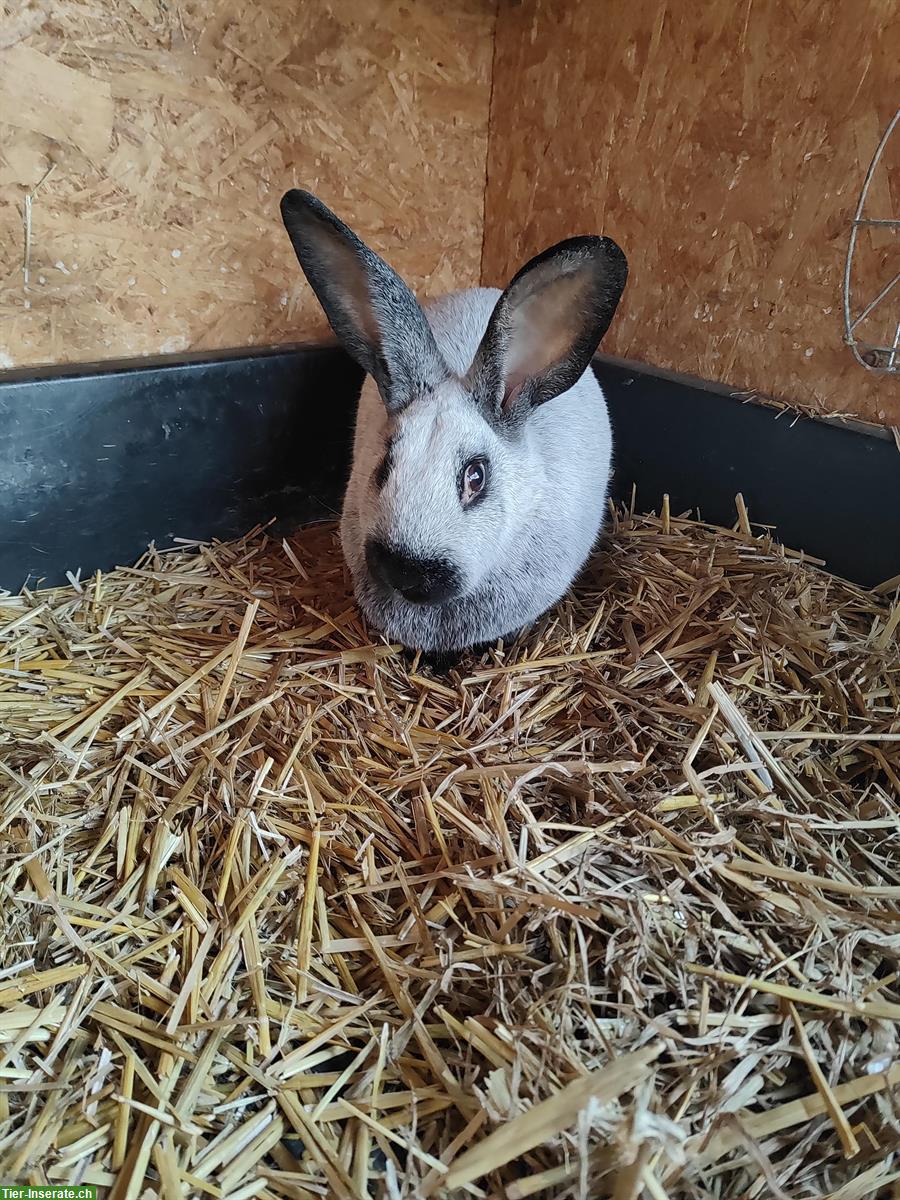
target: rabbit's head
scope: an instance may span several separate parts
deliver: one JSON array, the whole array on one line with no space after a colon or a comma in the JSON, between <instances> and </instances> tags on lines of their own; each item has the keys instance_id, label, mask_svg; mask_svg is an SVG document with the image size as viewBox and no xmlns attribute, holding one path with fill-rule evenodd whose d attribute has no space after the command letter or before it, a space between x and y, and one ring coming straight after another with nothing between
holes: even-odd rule
<instances>
[{"instance_id":1,"label":"rabbit's head","mask_svg":"<svg viewBox=\"0 0 900 1200\"><path fill-rule=\"evenodd\" d=\"M282 217L304 272L342 345L373 379L384 404L377 406L377 427L358 435L354 473L364 470L368 495L359 507L360 541L371 588L413 604L443 605L471 594L523 538L536 491L565 486L565 480L548 480L542 470L540 438L531 414L573 385L586 369L615 311L627 277L626 259L614 241L584 236L564 241L534 258L515 276L474 338L441 329L442 353L426 314L401 278L312 194L293 189L281 200ZM473 357L459 348L478 345Z\"/></svg>"}]
</instances>

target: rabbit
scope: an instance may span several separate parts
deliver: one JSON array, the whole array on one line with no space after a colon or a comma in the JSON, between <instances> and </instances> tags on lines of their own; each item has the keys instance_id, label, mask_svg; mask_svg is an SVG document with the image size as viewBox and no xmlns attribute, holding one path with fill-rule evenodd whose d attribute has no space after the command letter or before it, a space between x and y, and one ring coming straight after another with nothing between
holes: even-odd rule
<instances>
[{"instance_id":1,"label":"rabbit","mask_svg":"<svg viewBox=\"0 0 900 1200\"><path fill-rule=\"evenodd\" d=\"M341 344L368 374L359 398L351 472L341 515L340 538L359 607L367 622L390 640L443 662L516 635L562 599L592 552L604 521L611 469L612 438L605 398L589 364L618 306L627 278L626 255L609 237L573 237L547 249L524 265L505 289L477 288L452 293L423 308L400 277L313 194L293 188L281 200L281 216L303 271Z\"/></svg>"}]
</instances>

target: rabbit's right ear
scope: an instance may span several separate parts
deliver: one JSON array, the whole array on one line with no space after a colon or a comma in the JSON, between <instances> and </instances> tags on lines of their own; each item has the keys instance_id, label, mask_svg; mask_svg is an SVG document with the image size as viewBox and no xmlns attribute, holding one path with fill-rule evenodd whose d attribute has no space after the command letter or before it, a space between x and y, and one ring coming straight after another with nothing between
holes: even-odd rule
<instances>
[{"instance_id":1,"label":"rabbit's right ear","mask_svg":"<svg viewBox=\"0 0 900 1200\"><path fill-rule=\"evenodd\" d=\"M397 274L311 193L292 188L281 199L281 215L302 269L336 334L350 355L374 378L388 411L396 412L443 381L449 375L424 314L414 295Z\"/></svg>"},{"instance_id":2,"label":"rabbit's right ear","mask_svg":"<svg viewBox=\"0 0 900 1200\"><path fill-rule=\"evenodd\" d=\"M504 426L518 426L533 409L572 387L586 369L613 317L627 281L627 264L624 253L610 238L589 236L566 239L535 257L517 273L496 304L468 375L472 391L491 421Z\"/></svg>"}]
</instances>

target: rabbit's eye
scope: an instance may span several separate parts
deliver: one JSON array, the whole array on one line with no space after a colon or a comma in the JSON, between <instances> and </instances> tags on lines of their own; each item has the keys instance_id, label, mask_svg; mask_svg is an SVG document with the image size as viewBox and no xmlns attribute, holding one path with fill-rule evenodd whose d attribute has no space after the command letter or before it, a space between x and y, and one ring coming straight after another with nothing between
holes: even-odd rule
<instances>
[{"instance_id":1,"label":"rabbit's eye","mask_svg":"<svg viewBox=\"0 0 900 1200\"><path fill-rule=\"evenodd\" d=\"M463 469L461 483L461 498L464 504L470 504L483 493L487 482L487 465L484 459L476 458L468 462Z\"/></svg>"}]
</instances>

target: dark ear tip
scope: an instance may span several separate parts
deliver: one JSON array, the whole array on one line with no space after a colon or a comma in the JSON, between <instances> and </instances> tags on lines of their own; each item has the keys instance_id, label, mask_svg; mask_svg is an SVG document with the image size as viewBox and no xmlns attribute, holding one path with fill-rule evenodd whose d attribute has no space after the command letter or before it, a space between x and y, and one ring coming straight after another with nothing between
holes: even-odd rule
<instances>
[{"instance_id":1,"label":"dark ear tip","mask_svg":"<svg viewBox=\"0 0 900 1200\"><path fill-rule=\"evenodd\" d=\"M628 275L628 262L626 254L618 244L610 238L605 237L600 239L604 244L604 256L607 267L617 274L621 279L623 288Z\"/></svg>"},{"instance_id":2,"label":"dark ear tip","mask_svg":"<svg viewBox=\"0 0 900 1200\"><path fill-rule=\"evenodd\" d=\"M611 238L604 236L597 236L585 239L585 241L591 243L590 250L591 255L608 270L612 268L627 273L627 258L621 247Z\"/></svg>"},{"instance_id":3,"label":"dark ear tip","mask_svg":"<svg viewBox=\"0 0 900 1200\"><path fill-rule=\"evenodd\" d=\"M626 285L628 274L628 260L622 248L611 238L604 236L591 236L571 240L575 243L580 243L580 250L595 266L604 280L610 282L621 291Z\"/></svg>"},{"instance_id":4,"label":"dark ear tip","mask_svg":"<svg viewBox=\"0 0 900 1200\"><path fill-rule=\"evenodd\" d=\"M285 192L280 202L280 210L283 218L295 215L299 212L315 206L317 202L315 196L304 190L293 188Z\"/></svg>"},{"instance_id":5,"label":"dark ear tip","mask_svg":"<svg viewBox=\"0 0 900 1200\"><path fill-rule=\"evenodd\" d=\"M549 247L522 266L508 286L511 287L535 268L549 262L562 261L598 269L603 276L614 281L624 289L628 271L626 256L620 246L610 238L597 235L585 235L568 238Z\"/></svg>"},{"instance_id":6,"label":"dark ear tip","mask_svg":"<svg viewBox=\"0 0 900 1200\"><path fill-rule=\"evenodd\" d=\"M604 236L598 239L603 246L606 253L611 256L621 259L624 263L628 261L622 248L611 238Z\"/></svg>"}]
</instances>

